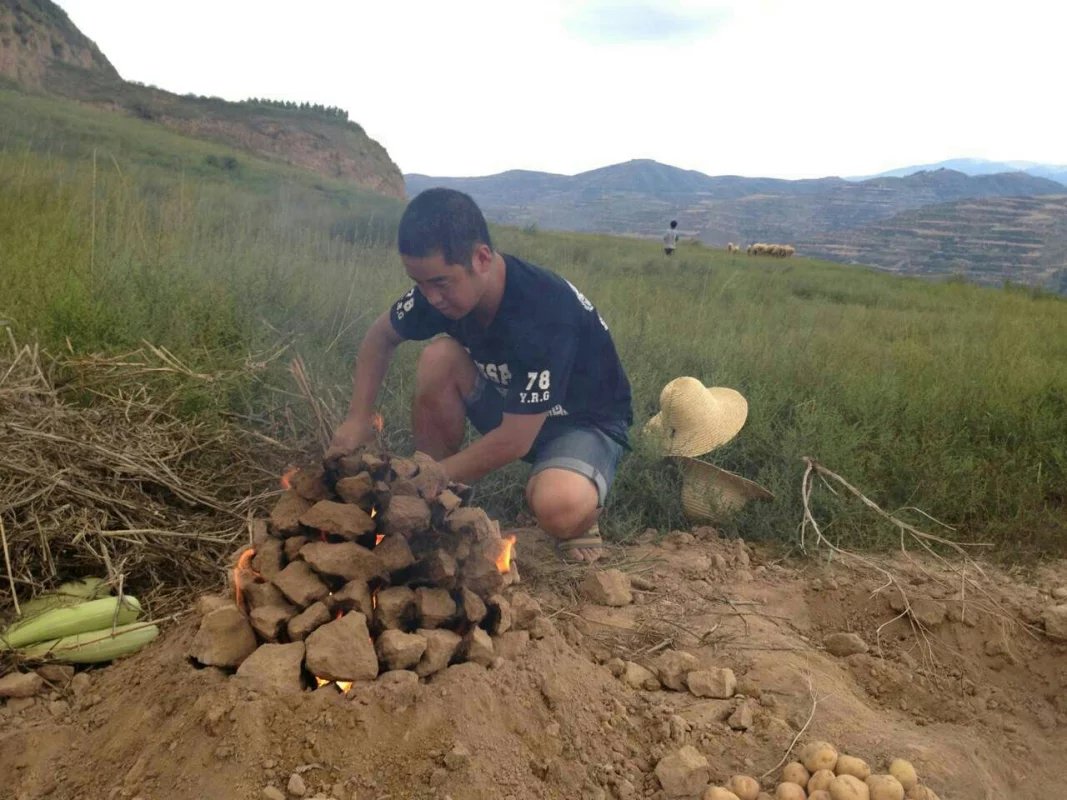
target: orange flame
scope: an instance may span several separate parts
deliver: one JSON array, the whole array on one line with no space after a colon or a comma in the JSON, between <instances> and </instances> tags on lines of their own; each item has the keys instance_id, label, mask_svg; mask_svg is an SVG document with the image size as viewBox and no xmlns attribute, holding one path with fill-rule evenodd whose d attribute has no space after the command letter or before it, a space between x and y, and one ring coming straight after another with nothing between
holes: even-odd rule
<instances>
[{"instance_id":1,"label":"orange flame","mask_svg":"<svg viewBox=\"0 0 1067 800\"><path fill-rule=\"evenodd\" d=\"M280 483L283 489L288 490L292 489L292 479L299 471L299 467L292 467L283 474L280 479Z\"/></svg>"},{"instance_id":2,"label":"orange flame","mask_svg":"<svg viewBox=\"0 0 1067 800\"><path fill-rule=\"evenodd\" d=\"M353 681L334 681L335 684L342 693L347 693L353 684ZM332 682L331 681L315 676L316 688L320 688Z\"/></svg>"},{"instance_id":3,"label":"orange flame","mask_svg":"<svg viewBox=\"0 0 1067 800\"><path fill-rule=\"evenodd\" d=\"M384 418L379 412L375 412L372 417L372 425L374 429L378 434L382 433L384 426Z\"/></svg>"},{"instance_id":4,"label":"orange flame","mask_svg":"<svg viewBox=\"0 0 1067 800\"><path fill-rule=\"evenodd\" d=\"M235 600L236 604L239 609L243 607L242 579L245 572L251 572L254 576L259 577L259 574L249 566L251 561L255 554L255 550L250 548L242 553L234 567L233 572L233 582L235 590Z\"/></svg>"},{"instance_id":5,"label":"orange flame","mask_svg":"<svg viewBox=\"0 0 1067 800\"><path fill-rule=\"evenodd\" d=\"M352 685L352 681L333 681L342 693L347 693ZM328 680L315 676L316 688L320 688L331 682ZM344 614L343 610L338 609L335 616L335 620L341 619Z\"/></svg>"},{"instance_id":6,"label":"orange flame","mask_svg":"<svg viewBox=\"0 0 1067 800\"><path fill-rule=\"evenodd\" d=\"M512 553L516 540L514 535L506 536L502 541L502 548L496 559L496 567L501 574L505 574L509 572L511 563Z\"/></svg>"}]
</instances>

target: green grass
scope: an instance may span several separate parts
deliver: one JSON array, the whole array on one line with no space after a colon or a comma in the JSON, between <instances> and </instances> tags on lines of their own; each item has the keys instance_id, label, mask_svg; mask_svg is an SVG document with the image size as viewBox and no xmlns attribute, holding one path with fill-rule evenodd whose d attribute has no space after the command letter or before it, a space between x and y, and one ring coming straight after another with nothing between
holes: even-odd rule
<instances>
[{"instance_id":1,"label":"green grass","mask_svg":"<svg viewBox=\"0 0 1067 800\"><path fill-rule=\"evenodd\" d=\"M802 259L756 259L689 244L667 261L656 242L498 228L497 246L568 276L597 304L612 330L634 387L637 450L624 461L603 524L613 536L682 526L674 469L648 451L637 433L657 407L660 388L680 374L740 390L750 400L749 420L737 439L713 454L712 461L767 485L777 499L745 509L726 528L747 537L792 541L801 517L802 456L814 457L889 510L914 506L960 529L958 537L996 542L1002 554L1064 553L1067 546L1067 301L1029 291L984 289L956 282L937 284ZM0 90L0 313L21 337L81 351L117 351L145 340L167 347L197 367L224 368L283 344L304 357L321 391L340 409L346 399L349 365L367 324L408 284L391 243L400 206L237 152L240 169L230 173L206 166L205 156L226 154L217 146L168 133L143 122ZM238 412L277 434L303 419L300 401L278 390L294 391L282 357L256 381L240 381L189 399L189 413ZM892 545L892 532L860 508L819 487L814 508L833 539L866 546ZM382 400L392 447L410 446L407 415L416 345L406 345L389 376ZM479 485L479 500L505 518L518 513L524 468L515 465Z\"/></svg>"}]
</instances>

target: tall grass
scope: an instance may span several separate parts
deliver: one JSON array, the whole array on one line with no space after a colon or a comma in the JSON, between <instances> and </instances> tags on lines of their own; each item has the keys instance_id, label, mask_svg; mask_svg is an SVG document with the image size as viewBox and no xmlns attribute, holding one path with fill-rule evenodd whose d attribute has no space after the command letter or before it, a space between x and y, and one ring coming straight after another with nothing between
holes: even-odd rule
<instances>
[{"instance_id":1,"label":"tall grass","mask_svg":"<svg viewBox=\"0 0 1067 800\"><path fill-rule=\"evenodd\" d=\"M709 459L770 487L777 498L738 514L726 527L745 536L790 540L800 518L801 456L812 456L844 476L888 509L917 507L960 529L959 536L996 542L1004 553L1067 550L1067 303L1051 296L949 283L936 284L801 259L782 261L735 256L693 245L666 260L656 243L616 238L495 229L498 248L556 270L583 289L608 321L635 390L635 452L624 461L605 516L605 528L616 536L683 525L674 469L646 449L639 427L657 408L660 388L680 374L740 390L750 401L749 419L741 434ZM278 173L250 184L143 163L102 147L72 158L11 142L0 154L0 314L20 335L79 350L119 350L145 340L164 345L196 365L220 367L283 345L304 357L326 396L344 406L351 360L366 326L408 284L390 243L399 207L346 204L341 194ZM190 401L190 413L237 412L261 425L283 418L278 389L293 391L280 359L257 383L238 384ZM891 543L891 533L853 505L826 492L818 495L816 513L829 523L829 535L870 546ZM410 446L407 413L416 345L408 345L389 375L381 400L394 448ZM515 466L482 483L478 496L492 511L511 518L520 509L523 468Z\"/></svg>"},{"instance_id":2,"label":"tall grass","mask_svg":"<svg viewBox=\"0 0 1067 800\"><path fill-rule=\"evenodd\" d=\"M750 417L740 436L713 458L722 466L759 480L777 493L777 502L755 507L738 522L751 534L778 538L792 536L799 512L800 457L811 455L847 477L889 509L914 505L964 530L964 535L993 538L1008 548L1035 549L1064 547L1064 482L1067 465L1067 302L1050 296L986 290L962 284L933 284L800 260L790 263L690 252L667 268L650 246L653 269L637 271L626 281L590 265L573 275L607 313L634 381L639 412L652 413L658 389L673 375L692 374L711 384L736 387L750 399ZM889 533L860 511L827 495L818 509L835 520L832 532L873 543ZM625 253L608 246L603 255L605 265L625 259Z\"/></svg>"}]
</instances>

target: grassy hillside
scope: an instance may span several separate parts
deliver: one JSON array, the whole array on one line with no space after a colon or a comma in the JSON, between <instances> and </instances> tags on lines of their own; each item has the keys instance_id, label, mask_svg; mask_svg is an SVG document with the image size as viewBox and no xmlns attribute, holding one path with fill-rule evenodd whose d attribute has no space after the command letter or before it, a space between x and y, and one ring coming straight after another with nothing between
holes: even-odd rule
<instances>
[{"instance_id":1,"label":"grassy hillside","mask_svg":"<svg viewBox=\"0 0 1067 800\"><path fill-rule=\"evenodd\" d=\"M209 140L260 157L296 166L328 178L337 178L395 198L405 196L402 175L385 150L341 109L263 101L228 102L220 98L175 94L155 87L129 82L54 61L45 74L44 87L49 93L148 122L184 135Z\"/></svg>"},{"instance_id":2,"label":"grassy hillside","mask_svg":"<svg viewBox=\"0 0 1067 800\"><path fill-rule=\"evenodd\" d=\"M747 536L791 540L800 519L801 456L816 457L888 508L917 507L960 529L959 536L999 542L1003 552L1062 552L1067 541L1067 302L1037 293L928 283L801 259L781 261L736 257L688 243L669 261L654 243L593 236L498 229L498 247L560 271L586 292L610 324L633 382L638 426L655 411L661 386L680 374L739 389L750 399L750 419L738 439L714 454L713 461L768 485L778 497L735 518L731 528ZM346 400L349 366L365 326L408 284L391 245L399 206L270 163L241 157L233 170L207 161L232 154L202 141L184 139L132 120L0 92L0 313L20 339L39 338L52 347L116 351L147 339L206 369L246 363L249 354L288 348L254 380L243 378L189 398L188 411L212 419L232 412L273 435L293 434L303 412L285 367L289 355L302 354L321 394L338 410ZM615 536L682 525L675 473L635 438L638 450L625 461L605 519L605 528ZM854 506L821 491L816 510L835 539L893 544L892 534ZM407 418L416 345L408 345L391 371L382 401L392 446L410 446ZM522 466L480 484L478 500L506 518L518 511Z\"/></svg>"},{"instance_id":3,"label":"grassy hillside","mask_svg":"<svg viewBox=\"0 0 1067 800\"><path fill-rule=\"evenodd\" d=\"M183 135L211 141L256 157L298 167L329 179L338 179L396 199L404 198L404 183L399 169L385 149L349 118L347 109L261 98L232 103L221 98L175 94L156 87L123 80L99 49L77 29L63 10L50 0L0 0L0 85L90 105L111 113L138 118Z\"/></svg>"},{"instance_id":4,"label":"grassy hillside","mask_svg":"<svg viewBox=\"0 0 1067 800\"><path fill-rule=\"evenodd\" d=\"M100 174L110 171L119 176L131 168L138 170L137 182L160 180L166 182L204 180L255 194L276 194L286 186L330 197L329 213L356 218L376 225L379 220L386 230L398 219L403 203L341 180L331 179L273 160L260 158L224 144L178 134L142 119L117 114L55 98L28 94L0 85L0 152L27 157L27 163L43 163L29 156L58 164L91 163L95 152Z\"/></svg>"}]
</instances>

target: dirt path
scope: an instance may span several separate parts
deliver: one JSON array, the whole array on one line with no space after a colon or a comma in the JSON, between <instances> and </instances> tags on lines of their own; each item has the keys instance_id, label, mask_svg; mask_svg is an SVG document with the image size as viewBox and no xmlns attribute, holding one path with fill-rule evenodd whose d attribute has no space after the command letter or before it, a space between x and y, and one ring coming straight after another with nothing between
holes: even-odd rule
<instances>
[{"instance_id":1,"label":"dirt path","mask_svg":"<svg viewBox=\"0 0 1067 800\"><path fill-rule=\"evenodd\" d=\"M472 664L456 665L420 684L392 674L343 696L333 687L287 696L267 696L214 669L195 669L185 655L198 621L191 614L148 650L115 665L82 673L73 684L20 710L7 704L0 711L0 798L189 798L193 800L281 797L303 785L303 796L344 800L479 800L665 798L654 770L660 759L688 743L708 758L713 784L740 772L759 776L777 764L799 730L812 718L802 740L823 739L883 770L889 757L907 757L943 800L1021 800L1067 796L1067 645L1044 638L1039 621L1052 587L1067 585L1067 565L1057 565L1026 581L990 569L987 586L1002 610L991 613L980 600L959 601L949 575L927 564L898 559L893 567L924 627L901 613L896 589L879 591L880 576L808 561L774 564L768 555L709 533L669 535L663 543L626 548L614 558L635 579L634 603L613 609L580 600L578 571L558 565L534 531L520 536L519 557L524 589L536 595L553 623L546 635L488 670ZM672 649L689 651L706 666L729 667L738 676L733 699L698 698L686 691L635 689L614 675L625 660L654 668L659 655ZM841 632L857 633L870 650L841 658L826 652L825 636ZM775 772L763 782L773 793Z\"/></svg>"}]
</instances>

